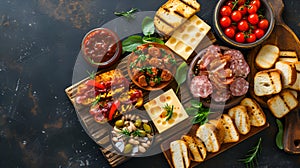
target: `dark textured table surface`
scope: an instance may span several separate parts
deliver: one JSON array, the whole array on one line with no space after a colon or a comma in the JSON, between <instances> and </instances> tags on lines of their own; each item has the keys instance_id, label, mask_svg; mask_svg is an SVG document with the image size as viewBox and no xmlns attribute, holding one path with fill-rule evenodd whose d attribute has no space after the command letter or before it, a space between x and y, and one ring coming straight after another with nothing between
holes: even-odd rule
<instances>
[{"instance_id":1,"label":"dark textured table surface","mask_svg":"<svg viewBox=\"0 0 300 168\"><path fill-rule=\"evenodd\" d=\"M142 11L154 11L166 1L155 0L150 1L130 0L44 0L0 0L0 7L0 168L29 167L37 168L44 167L110 167L96 144L86 133L79 122L73 106L65 94L64 89L72 84L72 78L74 65L80 50L80 44L85 33L93 28L98 27L115 18L114 11L125 11L135 7ZM244 167L238 160L243 157L251 146L255 145L258 139L262 136L262 150L259 160L259 167L300 167L300 157L296 155L290 155L278 149L275 144L275 136L277 129L274 117L266 110L270 127L212 159L203 163L198 167ZM285 6L283 14L284 22L300 37L300 4L298 0L284 0ZM153 156L131 159L118 167L169 167L162 153ZM199 16L211 25L212 12L217 0L197 0L202 5Z\"/></svg>"}]
</instances>

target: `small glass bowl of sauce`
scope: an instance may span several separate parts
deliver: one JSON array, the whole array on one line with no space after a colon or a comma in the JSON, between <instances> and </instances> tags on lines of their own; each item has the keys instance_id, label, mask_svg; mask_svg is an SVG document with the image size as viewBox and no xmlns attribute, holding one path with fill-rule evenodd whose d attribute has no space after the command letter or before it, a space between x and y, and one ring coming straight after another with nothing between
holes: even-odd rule
<instances>
[{"instance_id":1,"label":"small glass bowl of sauce","mask_svg":"<svg viewBox=\"0 0 300 168\"><path fill-rule=\"evenodd\" d=\"M121 42L117 34L111 30L107 28L95 28L87 33L84 37L82 41L81 48L82 54L85 60L91 65L95 67L101 68L105 68L110 66L114 64L118 59L122 53L122 49Z\"/></svg>"}]
</instances>

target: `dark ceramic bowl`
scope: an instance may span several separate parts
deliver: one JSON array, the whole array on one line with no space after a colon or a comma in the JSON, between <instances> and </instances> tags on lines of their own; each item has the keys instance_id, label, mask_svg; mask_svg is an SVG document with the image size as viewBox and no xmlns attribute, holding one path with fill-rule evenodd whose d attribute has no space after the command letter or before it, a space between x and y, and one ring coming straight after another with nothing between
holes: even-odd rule
<instances>
[{"instance_id":1,"label":"dark ceramic bowl","mask_svg":"<svg viewBox=\"0 0 300 168\"><path fill-rule=\"evenodd\" d=\"M221 40L230 45L235 47L236 48L243 48L245 49L254 47L260 44L268 38L272 32L275 24L275 18L274 13L272 7L269 3L268 0L260 0L261 4L261 7L264 11L263 16L264 14L265 18L269 21L269 26L267 30L265 31L265 35L259 39L254 42L250 43L241 43L237 42L233 39L230 38L226 36L222 28L219 23L220 18L220 10L222 7L228 0L219 0L215 8L213 18L213 25L216 33L220 38Z\"/></svg>"}]
</instances>

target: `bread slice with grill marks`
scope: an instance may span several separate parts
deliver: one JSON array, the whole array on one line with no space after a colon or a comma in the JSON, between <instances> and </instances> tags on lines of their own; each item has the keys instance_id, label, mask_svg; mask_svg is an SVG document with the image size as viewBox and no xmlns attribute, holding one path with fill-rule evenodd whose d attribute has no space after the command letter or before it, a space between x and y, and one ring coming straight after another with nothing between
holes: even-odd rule
<instances>
[{"instance_id":1,"label":"bread slice with grill marks","mask_svg":"<svg viewBox=\"0 0 300 168\"><path fill-rule=\"evenodd\" d=\"M221 122L224 128L224 138L223 143L227 143L236 142L239 140L239 134L236 128L235 127L235 126L232 119L231 119L229 115L225 114L222 114L221 118Z\"/></svg>"},{"instance_id":2,"label":"bread slice with grill marks","mask_svg":"<svg viewBox=\"0 0 300 168\"><path fill-rule=\"evenodd\" d=\"M184 140L185 141L187 145L191 155L190 159L197 162L203 162L206 157L206 149L203 143L199 138L190 136L188 135L184 135L183 137L182 135L182 140Z\"/></svg>"},{"instance_id":3,"label":"bread slice with grill marks","mask_svg":"<svg viewBox=\"0 0 300 168\"><path fill-rule=\"evenodd\" d=\"M239 133L244 135L250 132L251 127L250 122L249 116L248 116L246 107L241 105L239 105L234 107L230 109L229 108L228 114L234 121L235 125L237 128L239 132Z\"/></svg>"},{"instance_id":4,"label":"bread slice with grill marks","mask_svg":"<svg viewBox=\"0 0 300 168\"><path fill-rule=\"evenodd\" d=\"M292 85L288 85L287 87L295 90L300 91L300 62L298 61L299 62L295 62L294 65L296 72L296 80L294 84Z\"/></svg>"},{"instance_id":5,"label":"bread slice with grill marks","mask_svg":"<svg viewBox=\"0 0 300 168\"><path fill-rule=\"evenodd\" d=\"M296 52L294 51L280 51L279 54L279 61L293 62L297 62L298 61L298 57Z\"/></svg>"},{"instance_id":6,"label":"bread slice with grill marks","mask_svg":"<svg viewBox=\"0 0 300 168\"><path fill-rule=\"evenodd\" d=\"M170 149L172 157L173 166L176 168L188 168L190 166L190 162L187 145L184 140L176 140L170 143Z\"/></svg>"},{"instance_id":7,"label":"bread slice with grill marks","mask_svg":"<svg viewBox=\"0 0 300 168\"><path fill-rule=\"evenodd\" d=\"M195 0L169 0L159 8L154 17L154 24L158 32L166 36L168 36L172 35L173 31L177 28L183 23L197 12L200 11L200 4Z\"/></svg>"},{"instance_id":8,"label":"bread slice with grill marks","mask_svg":"<svg viewBox=\"0 0 300 168\"><path fill-rule=\"evenodd\" d=\"M280 52L279 48L275 45L272 45L268 44L263 46L262 47L259 52L255 59L255 62L258 67L262 69L268 69L272 68L279 57L279 52Z\"/></svg>"},{"instance_id":9,"label":"bread slice with grill marks","mask_svg":"<svg viewBox=\"0 0 300 168\"><path fill-rule=\"evenodd\" d=\"M282 79L283 86L286 87L288 85L292 85L294 84L296 80L297 74L294 64L294 63L282 61L278 61L277 63L276 61L275 68L281 71Z\"/></svg>"},{"instance_id":10,"label":"bread slice with grill marks","mask_svg":"<svg viewBox=\"0 0 300 168\"><path fill-rule=\"evenodd\" d=\"M255 95L260 96L265 96L279 93L282 89L281 74L281 73L279 70L275 69L271 69L267 70L264 70L256 73L254 77L254 91Z\"/></svg>"},{"instance_id":11,"label":"bread slice with grill marks","mask_svg":"<svg viewBox=\"0 0 300 168\"><path fill-rule=\"evenodd\" d=\"M259 127L265 125L266 121L266 118L265 114L259 104L254 100L250 98L245 98L239 103L247 108L247 112L249 116L250 122L251 125L254 126Z\"/></svg>"}]
</instances>

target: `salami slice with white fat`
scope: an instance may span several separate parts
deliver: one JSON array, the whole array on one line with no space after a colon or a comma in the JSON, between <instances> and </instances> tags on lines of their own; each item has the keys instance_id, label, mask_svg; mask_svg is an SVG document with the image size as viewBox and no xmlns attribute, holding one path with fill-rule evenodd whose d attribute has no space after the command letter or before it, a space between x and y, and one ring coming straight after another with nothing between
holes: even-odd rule
<instances>
[{"instance_id":1,"label":"salami slice with white fat","mask_svg":"<svg viewBox=\"0 0 300 168\"><path fill-rule=\"evenodd\" d=\"M223 91L217 91L212 94L211 97L215 102L226 102L231 96L231 95L230 91L226 90L221 90Z\"/></svg>"},{"instance_id":2,"label":"salami slice with white fat","mask_svg":"<svg viewBox=\"0 0 300 168\"><path fill-rule=\"evenodd\" d=\"M224 52L224 55L230 55L231 57L230 64L230 68L232 71L234 76L237 77L241 77L246 78L250 71L250 67L249 66L245 60L243 55L240 51L232 49Z\"/></svg>"},{"instance_id":3,"label":"salami slice with white fat","mask_svg":"<svg viewBox=\"0 0 300 168\"><path fill-rule=\"evenodd\" d=\"M200 76L196 76L192 79L190 87L191 92L195 98L196 97L207 98L213 92L213 88L211 83L206 75L202 75Z\"/></svg>"},{"instance_id":4,"label":"salami slice with white fat","mask_svg":"<svg viewBox=\"0 0 300 168\"><path fill-rule=\"evenodd\" d=\"M236 78L230 86L230 90L233 96L241 96L246 94L249 88L249 85L248 81L247 81L243 78Z\"/></svg>"}]
</instances>

